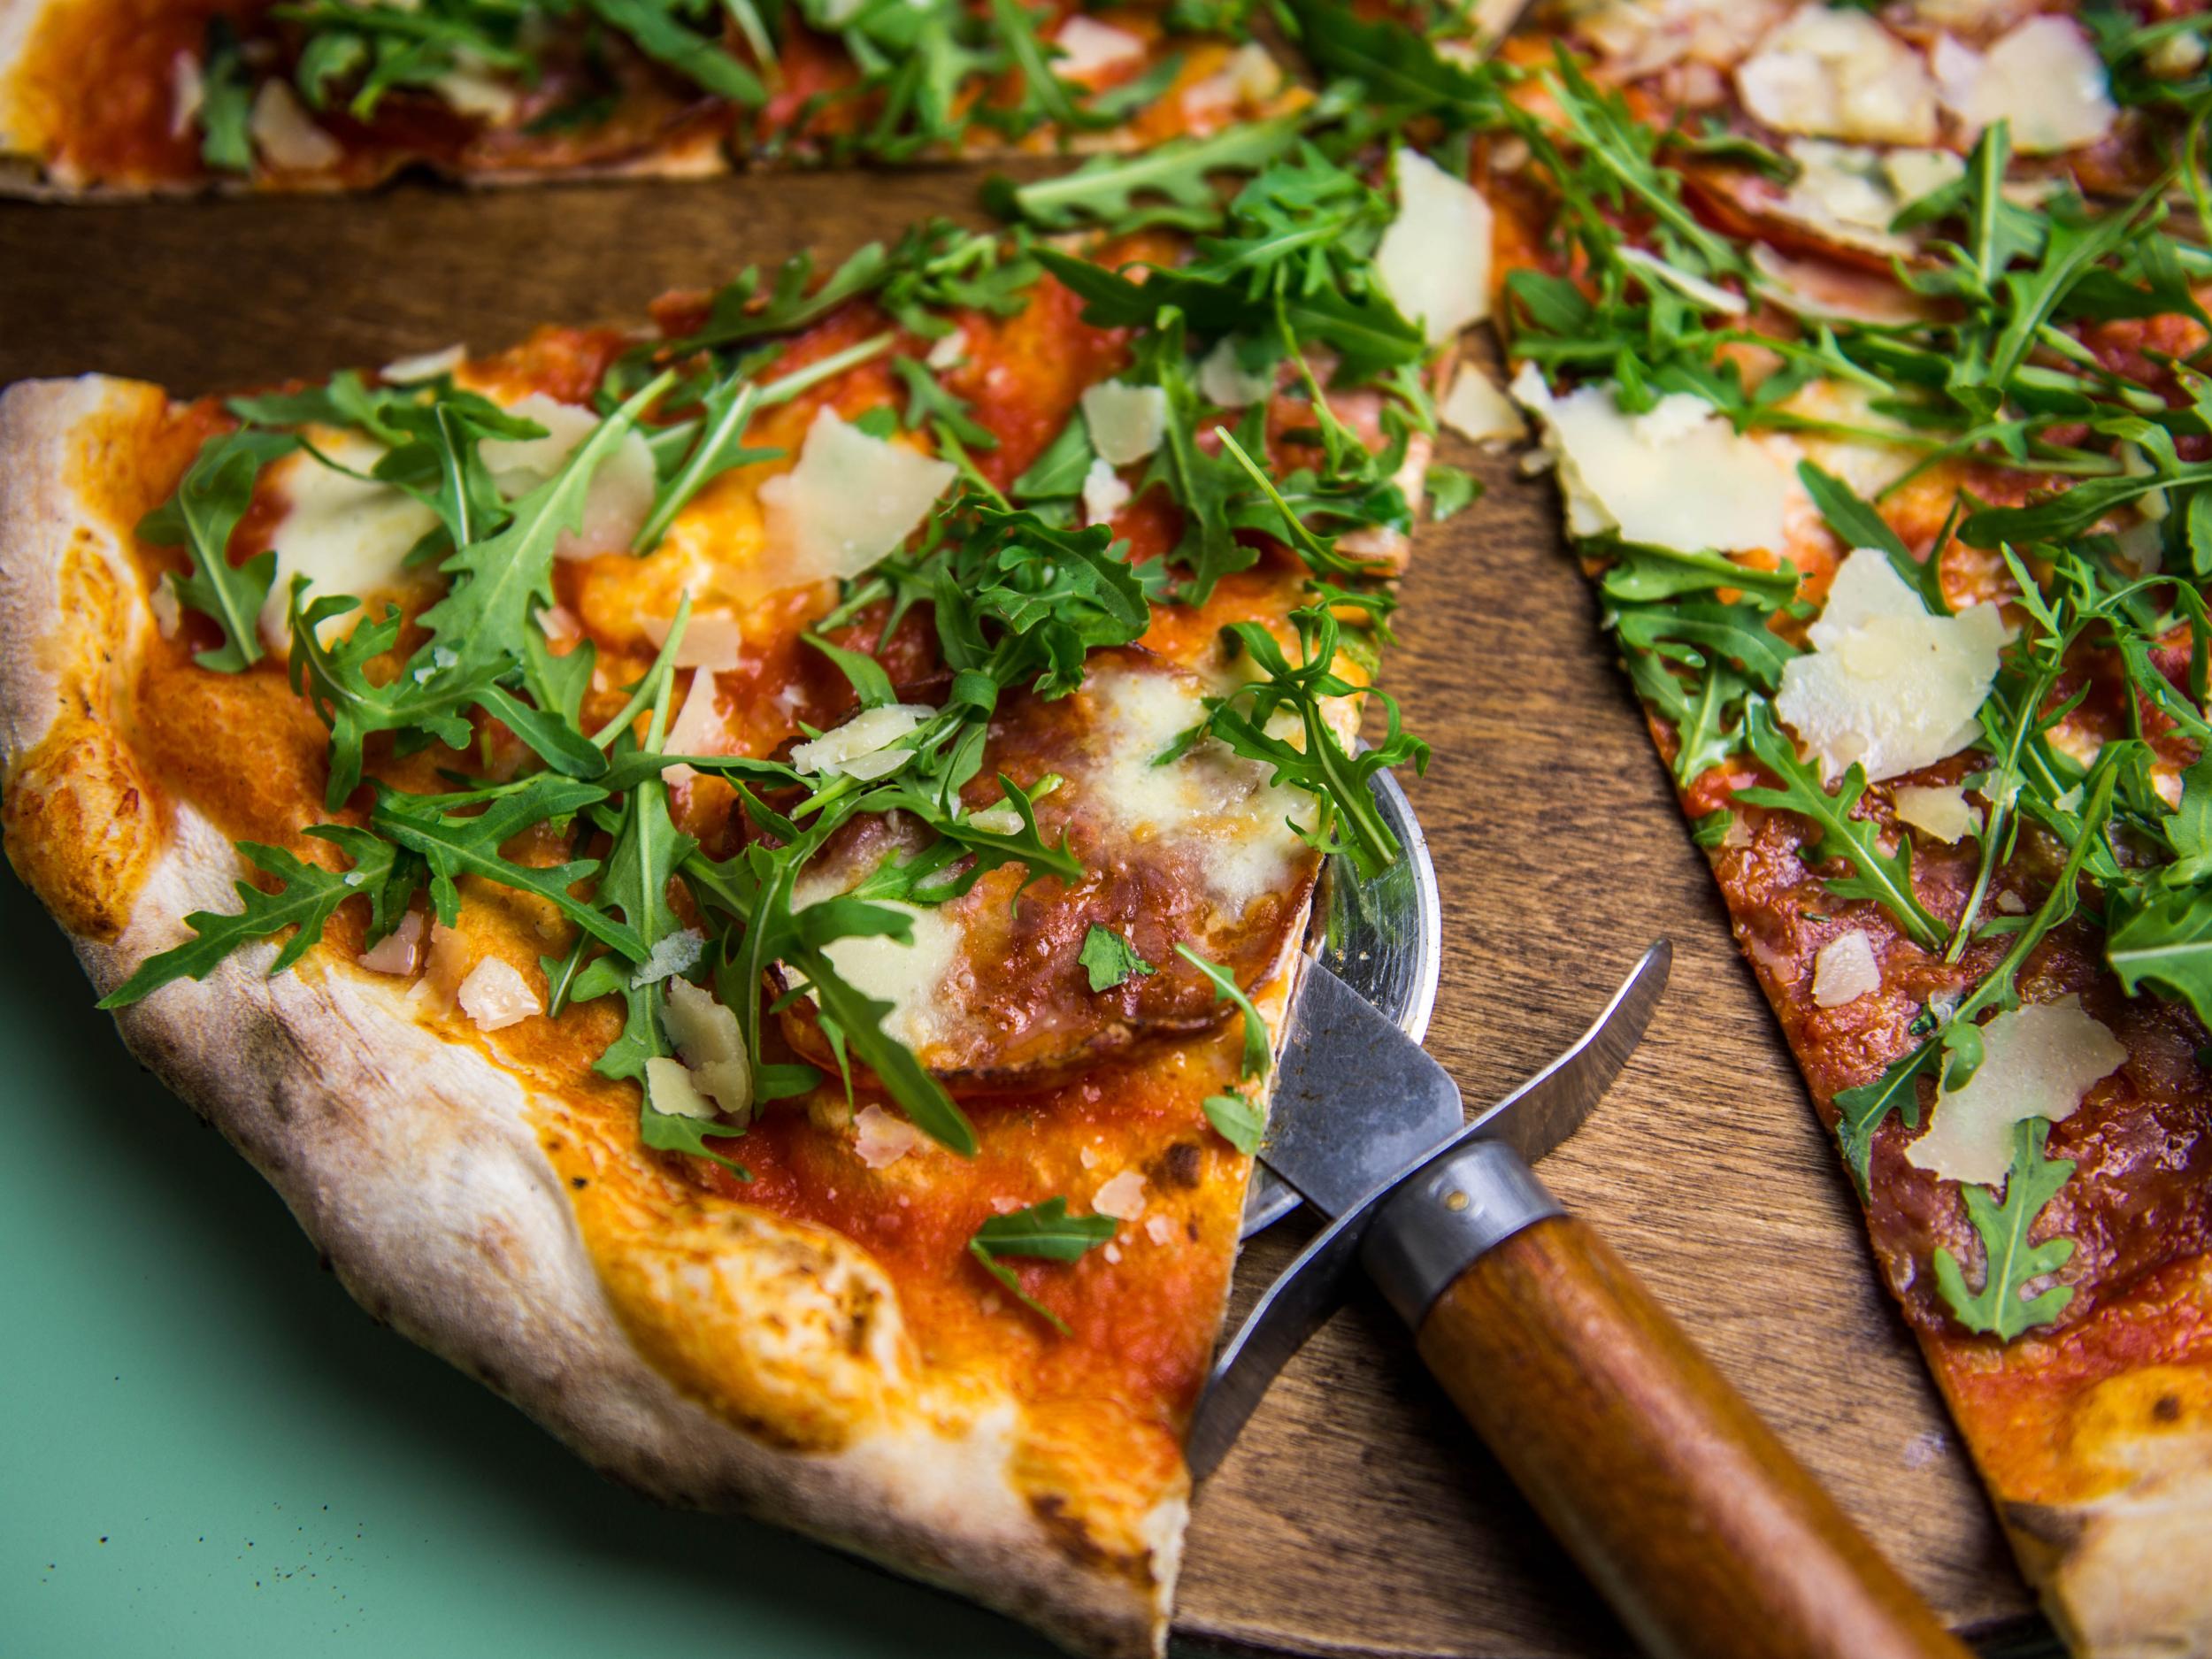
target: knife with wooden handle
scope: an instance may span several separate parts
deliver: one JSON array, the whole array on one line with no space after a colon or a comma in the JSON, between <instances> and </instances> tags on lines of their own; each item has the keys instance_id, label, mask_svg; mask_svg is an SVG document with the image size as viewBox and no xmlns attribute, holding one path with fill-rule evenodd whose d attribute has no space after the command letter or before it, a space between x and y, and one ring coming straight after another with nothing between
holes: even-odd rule
<instances>
[{"instance_id":1,"label":"knife with wooden handle","mask_svg":"<svg viewBox=\"0 0 2212 1659\"><path fill-rule=\"evenodd\" d=\"M1636 1043L1664 986L1669 949L1655 944L1582 1041L1506 1099L1464 1125L1456 1084L1418 1045L1324 968L1310 964L1292 1011L1261 1159L1332 1222L1269 1290L1224 1350L1193 1424L1188 1457L1200 1477L1216 1466L1283 1363L1340 1302L1360 1269L1415 1330L1421 1356L1642 1647L1668 1659L1965 1659L1960 1644L1601 1240L1561 1208L1529 1167L1583 1123Z\"/></svg>"}]
</instances>

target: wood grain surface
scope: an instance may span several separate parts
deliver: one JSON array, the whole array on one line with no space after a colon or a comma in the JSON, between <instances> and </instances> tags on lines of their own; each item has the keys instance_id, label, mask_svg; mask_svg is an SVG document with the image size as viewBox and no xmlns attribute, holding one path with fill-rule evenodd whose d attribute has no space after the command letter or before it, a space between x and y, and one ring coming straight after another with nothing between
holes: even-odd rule
<instances>
[{"instance_id":1,"label":"wood grain surface","mask_svg":"<svg viewBox=\"0 0 2212 1659\"><path fill-rule=\"evenodd\" d=\"M1437 755L1426 780L1407 780L1441 879L1448 949L1430 1045L1474 1101L1501 1093L1576 1035L1651 937L1674 939L1674 979L1643 1047L1592 1123L1543 1165L1546 1182L1601 1233L1947 1620L1975 1632L2009 1632L2032 1605L1901 1321L1877 1282L1852 1194L1746 968L1618 671L1597 635L1594 600L1560 544L1550 484L1448 439L1442 454L1484 476L1490 494L1448 525L1421 531L1386 679ZM242 200L70 209L0 205L0 380L98 371L150 379L186 395L386 361L457 341L495 349L541 322L632 319L662 289L710 285L810 245L834 257L932 211L975 219L976 172L942 171L470 194L410 185L371 199ZM1194 1645L1319 1654L1562 1659L1627 1652L1625 1639L1425 1374L1404 1331L1379 1302L1356 1302L1294 1363L1194 1507L1178 1628ZM1237 1279L1240 1309L1296 1248L1305 1224L1295 1218L1249 1247Z\"/></svg>"}]
</instances>

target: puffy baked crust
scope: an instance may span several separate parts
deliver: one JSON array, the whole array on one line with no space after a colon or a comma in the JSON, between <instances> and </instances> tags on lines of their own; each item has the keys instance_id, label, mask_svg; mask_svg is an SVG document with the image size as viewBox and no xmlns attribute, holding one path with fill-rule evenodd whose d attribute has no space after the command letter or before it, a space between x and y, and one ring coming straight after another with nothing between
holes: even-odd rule
<instances>
[{"instance_id":1,"label":"puffy baked crust","mask_svg":"<svg viewBox=\"0 0 2212 1659\"><path fill-rule=\"evenodd\" d=\"M895 1292L870 1257L839 1234L730 1206L711 1223L683 1217L651 1237L584 1226L546 1148L556 1114L514 1073L411 1018L398 983L325 960L273 979L268 946L236 953L202 982L177 981L117 1016L133 1053L218 1126L272 1183L363 1308L503 1394L610 1475L671 1503L753 1514L830 1541L1023 1618L1078 1651L1119 1658L1162 1652L1186 1505L1179 1485L1145 1518L1147 1570L1069 1548L1017 1484L1015 1402L912 1384ZM143 383L91 377L19 384L0 396L0 794L10 860L66 929L94 984L104 992L182 934L186 913L233 908L241 864L227 836L185 803L164 803L129 751L127 687L154 622L125 538L78 483L87 467L128 465L135 440L170 422L165 396ZM785 1425L772 1444L733 1421L731 1393L703 1372L797 1361L843 1409L812 1451ZM678 1317L743 1301L710 1337L757 1351L684 1356L649 1326L656 1284Z\"/></svg>"}]
</instances>

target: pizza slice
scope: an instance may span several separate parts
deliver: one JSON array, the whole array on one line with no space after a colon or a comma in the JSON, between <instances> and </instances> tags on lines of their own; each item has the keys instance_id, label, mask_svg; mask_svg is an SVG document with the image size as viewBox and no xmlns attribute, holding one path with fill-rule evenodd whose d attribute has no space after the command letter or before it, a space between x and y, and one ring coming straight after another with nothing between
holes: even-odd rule
<instances>
[{"instance_id":1,"label":"pizza slice","mask_svg":"<svg viewBox=\"0 0 2212 1659\"><path fill-rule=\"evenodd\" d=\"M58 198L218 189L363 188L417 166L471 184L618 175L702 176L772 159L900 162L1063 147L1121 150L1214 134L1295 108L1304 98L1248 27L1243 4L1199 10L1143 1L1095 10L1012 0L811 0L792 6L633 0L486 4L480 0L215 6L188 0L14 0L0 17L0 189Z\"/></svg>"},{"instance_id":2,"label":"pizza slice","mask_svg":"<svg viewBox=\"0 0 2212 1659\"><path fill-rule=\"evenodd\" d=\"M1052 244L929 224L825 273L805 264L659 303L651 329L549 327L500 354L451 352L218 400L104 377L18 385L0 403L0 681L8 855L71 936L129 1044L264 1171L362 1304L521 1405L603 1469L676 1503L763 1513L1015 1613L1086 1653L1160 1650L1189 1486L1179 1448L1221 1317L1271 1063L1324 853L1378 871L1398 856L1365 780L1426 750L1386 719L1352 752L1397 573L1424 489L1432 342L1371 273L1402 213L1363 173L1309 148L1256 168L1198 242L1099 223L1129 183L1098 167L1029 204L1064 225Z\"/></svg>"},{"instance_id":3,"label":"pizza slice","mask_svg":"<svg viewBox=\"0 0 2212 1659\"><path fill-rule=\"evenodd\" d=\"M1310 10L1309 47L1348 73L1387 61L1392 106L1436 136L1471 134L1474 171L1495 211L1510 390L1468 367L1439 406L1466 435L1495 443L1535 425L1576 546L1745 950L1864 1203L1872 1247L2054 1622L2082 1654L2197 1653L2212 1645L2212 1183L2211 963L2212 897L2200 826L2208 804L2208 513L2207 247L2159 193L2203 165L2194 114L2209 96L2204 19L1988 7L1709 6L1692 3L1570 8L1493 70L1455 57L1448 17L1427 32Z\"/></svg>"}]
</instances>

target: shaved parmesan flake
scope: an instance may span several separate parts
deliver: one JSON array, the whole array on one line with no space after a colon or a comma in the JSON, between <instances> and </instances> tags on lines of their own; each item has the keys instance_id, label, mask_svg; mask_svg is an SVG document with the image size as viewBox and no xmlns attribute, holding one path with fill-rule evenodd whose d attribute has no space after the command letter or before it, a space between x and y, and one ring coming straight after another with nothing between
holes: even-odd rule
<instances>
[{"instance_id":1,"label":"shaved parmesan flake","mask_svg":"<svg viewBox=\"0 0 2212 1659\"><path fill-rule=\"evenodd\" d=\"M181 604L177 593L173 574L165 571L150 589L149 599L150 609L160 637L165 640L175 638L181 626Z\"/></svg>"},{"instance_id":2,"label":"shaved parmesan flake","mask_svg":"<svg viewBox=\"0 0 2212 1659\"><path fill-rule=\"evenodd\" d=\"M904 763L912 751L890 748L938 712L927 705L888 704L864 710L816 739L794 747L789 763L802 772L841 774L867 780L884 776Z\"/></svg>"},{"instance_id":3,"label":"shaved parmesan flake","mask_svg":"<svg viewBox=\"0 0 2212 1659\"><path fill-rule=\"evenodd\" d=\"M1671 393L1645 415L1623 414L1610 383L1586 386L1560 399L1551 396L1536 365L1525 363L1511 388L1515 398L1545 421L1545 447L1558 463L1571 532L1581 537L1617 531L1624 540L1686 550L1778 549L1786 543L1785 515L1793 480L1781 461L1755 441L1738 434L1710 404L1689 393Z\"/></svg>"},{"instance_id":4,"label":"shaved parmesan flake","mask_svg":"<svg viewBox=\"0 0 2212 1659\"><path fill-rule=\"evenodd\" d=\"M2086 1090L2125 1061L2128 1052L2109 1030L2083 1010L2078 995L1999 1014L1981 1026L1984 1061L1962 1090L1939 1092L1928 1130L1904 1151L1908 1162L1942 1179L1994 1187L2005 1182L2012 1160L2014 1125L2032 1117L2062 1122L2076 1111Z\"/></svg>"},{"instance_id":5,"label":"shaved parmesan flake","mask_svg":"<svg viewBox=\"0 0 2212 1659\"><path fill-rule=\"evenodd\" d=\"M1134 1222L1144 1214L1147 1202L1143 1192L1148 1179L1141 1172L1133 1170L1124 1170L1102 1185L1093 1197L1094 1212L1118 1220Z\"/></svg>"},{"instance_id":6,"label":"shaved parmesan flake","mask_svg":"<svg viewBox=\"0 0 2212 1659\"><path fill-rule=\"evenodd\" d=\"M814 416L795 467L760 487L772 540L787 561L791 585L856 576L900 547L922 523L956 474L956 468L908 447L870 436L825 406Z\"/></svg>"},{"instance_id":7,"label":"shaved parmesan flake","mask_svg":"<svg viewBox=\"0 0 2212 1659\"><path fill-rule=\"evenodd\" d=\"M1240 106L1260 104L1271 97L1282 84L1282 72L1266 49L1256 42L1247 42L1230 55L1222 69L1185 88L1180 100L1186 118L1204 125L1233 114Z\"/></svg>"},{"instance_id":8,"label":"shaved parmesan flake","mask_svg":"<svg viewBox=\"0 0 2212 1659\"><path fill-rule=\"evenodd\" d=\"M1485 199L1463 180L1455 177L1414 150L1401 148L1394 153L1394 173L1399 194L1398 211L1378 245L1373 265L1403 316L1420 321L1430 343L1440 343L1489 315L1494 214Z\"/></svg>"},{"instance_id":9,"label":"shaved parmesan flake","mask_svg":"<svg viewBox=\"0 0 2212 1659\"><path fill-rule=\"evenodd\" d=\"M1478 364L1462 363L1445 398L1437 405L1440 420L1472 441L1495 448L1526 438L1527 424L1512 402Z\"/></svg>"},{"instance_id":10,"label":"shaved parmesan flake","mask_svg":"<svg viewBox=\"0 0 2212 1659\"><path fill-rule=\"evenodd\" d=\"M632 974L631 982L633 988L644 988L689 971L698 961L706 943L703 933L695 928L686 928L664 936L654 944L645 963L639 965Z\"/></svg>"},{"instance_id":11,"label":"shaved parmesan flake","mask_svg":"<svg viewBox=\"0 0 2212 1659\"><path fill-rule=\"evenodd\" d=\"M405 977L413 974L424 926L421 913L411 910L402 917L391 933L357 957L357 964L364 969L382 974Z\"/></svg>"},{"instance_id":12,"label":"shaved parmesan flake","mask_svg":"<svg viewBox=\"0 0 2212 1659\"><path fill-rule=\"evenodd\" d=\"M1974 717L1993 680L2006 630L1996 605L1974 606L1950 618L1930 616L1878 550L1853 550L1839 566L1822 616L1808 632L1815 650L1786 663L1775 708L1833 780L1855 761L1863 764L1870 781L1879 781L1927 766L1962 748L1978 731Z\"/></svg>"},{"instance_id":13,"label":"shaved parmesan flake","mask_svg":"<svg viewBox=\"0 0 2212 1659\"><path fill-rule=\"evenodd\" d=\"M1116 467L1146 458L1156 449L1164 434L1168 415L1166 392L1161 386L1134 387L1113 380L1092 386L1082 394L1081 407L1092 443L1099 457Z\"/></svg>"},{"instance_id":14,"label":"shaved parmesan flake","mask_svg":"<svg viewBox=\"0 0 2212 1659\"><path fill-rule=\"evenodd\" d=\"M714 1106L696 1087L690 1072L678 1059L655 1055L645 1061L645 1083L647 1098L653 1110L663 1114L708 1121L718 1116Z\"/></svg>"},{"instance_id":15,"label":"shaved parmesan flake","mask_svg":"<svg viewBox=\"0 0 2212 1659\"><path fill-rule=\"evenodd\" d=\"M1198 373L1198 389L1208 401L1225 409L1246 407L1266 397L1272 390L1275 377L1272 367L1258 372L1246 370L1239 355L1237 336L1230 335L1219 340L1201 362Z\"/></svg>"},{"instance_id":16,"label":"shaved parmesan flake","mask_svg":"<svg viewBox=\"0 0 2212 1659\"><path fill-rule=\"evenodd\" d=\"M751 1071L736 1015L708 992L680 978L668 979L662 1017L663 1027L689 1071L694 1087L711 1099L722 1113L743 1120L754 1102Z\"/></svg>"},{"instance_id":17,"label":"shaved parmesan flake","mask_svg":"<svg viewBox=\"0 0 2212 1659\"><path fill-rule=\"evenodd\" d=\"M542 1004L521 973L501 957L488 956L479 962L459 986L456 1001L480 1030L489 1032L506 1028L542 1011Z\"/></svg>"},{"instance_id":18,"label":"shaved parmesan flake","mask_svg":"<svg viewBox=\"0 0 2212 1659\"><path fill-rule=\"evenodd\" d=\"M579 528L563 533L555 548L557 558L579 559L626 551L649 512L657 486L657 472L649 447L633 426L598 465L589 482ZM518 440L487 439L480 444L480 454L502 494L514 499L550 480L571 453L601 425L595 411L534 391L509 407L509 412L546 427L547 437Z\"/></svg>"},{"instance_id":19,"label":"shaved parmesan flake","mask_svg":"<svg viewBox=\"0 0 2212 1659\"><path fill-rule=\"evenodd\" d=\"M294 577L306 576L311 597L349 594L366 601L392 588L403 580L406 555L438 521L434 511L399 488L364 480L336 470L303 450L279 461L270 470L287 506L272 535L278 571L259 614L260 631L273 655L288 653L288 606ZM353 472L367 473L387 451L362 434L348 431L314 434L320 453ZM322 623L317 634L326 642L348 634L365 612L358 610Z\"/></svg>"},{"instance_id":20,"label":"shaved parmesan flake","mask_svg":"<svg viewBox=\"0 0 2212 1659\"><path fill-rule=\"evenodd\" d=\"M1784 9L1773 0L1601 0L1586 9L1578 5L1572 15L1575 28L1605 53L1608 79L1635 80L1684 59L1716 65L1729 65L1741 59L1771 27Z\"/></svg>"},{"instance_id":21,"label":"shaved parmesan flake","mask_svg":"<svg viewBox=\"0 0 2212 1659\"><path fill-rule=\"evenodd\" d=\"M458 342L442 349L401 357L387 364L379 373L382 380L390 385L409 385L428 380L450 373L465 361L467 349Z\"/></svg>"},{"instance_id":22,"label":"shaved parmesan flake","mask_svg":"<svg viewBox=\"0 0 2212 1659\"><path fill-rule=\"evenodd\" d=\"M1883 158L1883 170L1900 205L1908 204L1953 183L1964 175L1966 165L1961 157L1948 150L1928 149L1901 149L1888 151Z\"/></svg>"},{"instance_id":23,"label":"shaved parmesan flake","mask_svg":"<svg viewBox=\"0 0 2212 1659\"><path fill-rule=\"evenodd\" d=\"M198 58L190 50L179 50L171 62L172 104L171 136L181 138L190 132L197 120L204 101L204 81Z\"/></svg>"},{"instance_id":24,"label":"shaved parmesan flake","mask_svg":"<svg viewBox=\"0 0 2212 1659\"><path fill-rule=\"evenodd\" d=\"M2093 143L2107 136L2116 117L2104 65L2082 28L2069 18L2047 14L2022 22L1981 55L1946 36L1939 43L1935 60L1944 102L1973 132L2008 120L2016 152L2031 155L2057 153Z\"/></svg>"},{"instance_id":25,"label":"shaved parmesan flake","mask_svg":"<svg viewBox=\"0 0 2212 1659\"><path fill-rule=\"evenodd\" d=\"M839 975L861 995L893 1004L883 1022L884 1032L917 1050L941 1040L942 1022L953 1015L953 1000L940 989L960 962L964 932L938 907L918 908L895 902L874 901L883 908L905 913L911 918L913 944L904 946L889 935L852 935L833 940L823 949Z\"/></svg>"},{"instance_id":26,"label":"shaved parmesan flake","mask_svg":"<svg viewBox=\"0 0 2212 1659\"><path fill-rule=\"evenodd\" d=\"M1156 1213L1145 1221L1145 1231L1148 1239L1156 1246L1163 1246L1170 1242L1176 1234L1177 1229L1172 1218L1164 1214Z\"/></svg>"},{"instance_id":27,"label":"shaved parmesan flake","mask_svg":"<svg viewBox=\"0 0 2212 1659\"><path fill-rule=\"evenodd\" d=\"M1756 51L1735 70L1736 88L1752 114L1778 131L1877 142L1929 145L1938 137L1936 88L1920 55L1863 11L1810 4L1801 7L1761 42Z\"/></svg>"},{"instance_id":28,"label":"shaved parmesan flake","mask_svg":"<svg viewBox=\"0 0 2212 1659\"><path fill-rule=\"evenodd\" d=\"M669 728L664 750L672 754L704 757L720 754L726 729L718 704L716 676L711 670L695 670L683 702ZM700 775L695 768L679 763L664 768L664 778L672 785L688 785Z\"/></svg>"},{"instance_id":29,"label":"shaved parmesan flake","mask_svg":"<svg viewBox=\"0 0 2212 1659\"><path fill-rule=\"evenodd\" d=\"M1143 40L1132 33L1102 22L1079 12L1064 22L1053 39L1060 55L1053 65L1055 73L1065 79L1087 83L1104 71L1143 58L1147 52Z\"/></svg>"},{"instance_id":30,"label":"shaved parmesan flake","mask_svg":"<svg viewBox=\"0 0 2212 1659\"><path fill-rule=\"evenodd\" d=\"M1816 953L1811 995L1816 1005L1824 1009L1844 1005L1881 987L1881 972L1871 943L1865 932L1855 930L1831 940Z\"/></svg>"},{"instance_id":31,"label":"shaved parmesan flake","mask_svg":"<svg viewBox=\"0 0 2212 1659\"><path fill-rule=\"evenodd\" d=\"M1111 463L1102 456L1094 458L1084 481L1082 491L1085 522L1089 525L1107 524L1117 511L1127 503L1132 494L1130 487L1121 480Z\"/></svg>"},{"instance_id":32,"label":"shaved parmesan flake","mask_svg":"<svg viewBox=\"0 0 2212 1659\"><path fill-rule=\"evenodd\" d=\"M956 326L934 342L924 359L926 365L940 373L956 366L964 360L967 353L965 334Z\"/></svg>"},{"instance_id":33,"label":"shaved parmesan flake","mask_svg":"<svg viewBox=\"0 0 2212 1659\"><path fill-rule=\"evenodd\" d=\"M1955 843L1979 826L1979 814L1966 800L1962 785L1941 786L1898 785L1893 792L1893 806L1900 821L1925 831L1946 843Z\"/></svg>"},{"instance_id":34,"label":"shaved parmesan flake","mask_svg":"<svg viewBox=\"0 0 2212 1659\"><path fill-rule=\"evenodd\" d=\"M741 639L739 619L727 612L693 612L676 651L673 667L704 668L713 672L733 672L740 666ZM673 618L647 618L641 624L642 631L657 651L664 646L673 622Z\"/></svg>"},{"instance_id":35,"label":"shaved parmesan flake","mask_svg":"<svg viewBox=\"0 0 2212 1659\"><path fill-rule=\"evenodd\" d=\"M1809 139L1795 139L1785 147L1799 170L1780 205L1783 214L1837 242L1873 251L1902 255L1914 250L1913 239L1888 228L1902 205L1884 167L1882 153L1868 148Z\"/></svg>"},{"instance_id":36,"label":"shaved parmesan flake","mask_svg":"<svg viewBox=\"0 0 2212 1659\"><path fill-rule=\"evenodd\" d=\"M457 929L449 929L434 919L431 924L428 950L422 974L409 992L410 1004L427 1004L442 1013L450 1011L456 992L468 971L472 955L465 935Z\"/></svg>"},{"instance_id":37,"label":"shaved parmesan flake","mask_svg":"<svg viewBox=\"0 0 2212 1659\"><path fill-rule=\"evenodd\" d=\"M333 167L344 153L336 140L316 126L285 81L276 78L263 82L254 96L248 127L255 146L270 167L285 172L315 172Z\"/></svg>"},{"instance_id":38,"label":"shaved parmesan flake","mask_svg":"<svg viewBox=\"0 0 2212 1659\"><path fill-rule=\"evenodd\" d=\"M927 1146L927 1138L910 1121L873 1102L861 1110L855 1117L855 1153L871 1170L880 1170Z\"/></svg>"},{"instance_id":39,"label":"shaved parmesan flake","mask_svg":"<svg viewBox=\"0 0 2212 1659\"><path fill-rule=\"evenodd\" d=\"M1641 249L1625 245L1617 250L1620 259L1647 274L1647 287L1654 281L1679 294L1708 310L1731 315L1740 315L1748 311L1748 303L1741 295L1724 289L1691 273L1683 272Z\"/></svg>"},{"instance_id":40,"label":"shaved parmesan flake","mask_svg":"<svg viewBox=\"0 0 2212 1659\"><path fill-rule=\"evenodd\" d=\"M430 84L432 90L454 111L494 126L503 125L512 119L520 102L518 91L511 85L476 68L462 67L436 77Z\"/></svg>"},{"instance_id":41,"label":"shaved parmesan flake","mask_svg":"<svg viewBox=\"0 0 2212 1659\"><path fill-rule=\"evenodd\" d=\"M1878 277L1824 259L1793 259L1763 242L1752 245L1751 262L1763 280L1760 296L1797 315L1821 319L1886 324L1916 321L1924 315L1919 299L1886 277Z\"/></svg>"}]
</instances>

